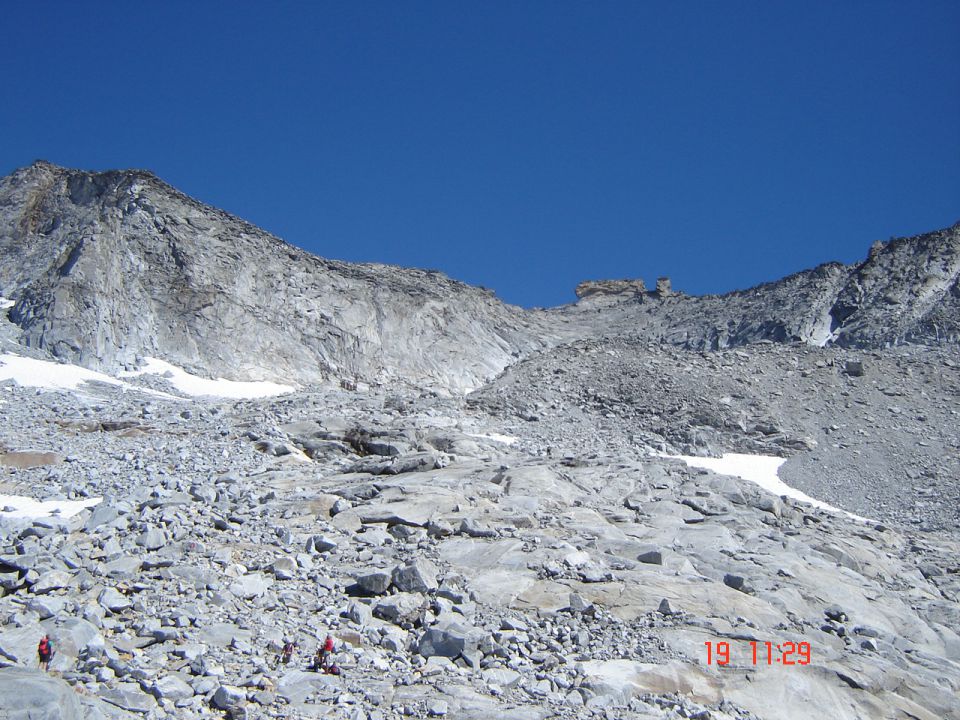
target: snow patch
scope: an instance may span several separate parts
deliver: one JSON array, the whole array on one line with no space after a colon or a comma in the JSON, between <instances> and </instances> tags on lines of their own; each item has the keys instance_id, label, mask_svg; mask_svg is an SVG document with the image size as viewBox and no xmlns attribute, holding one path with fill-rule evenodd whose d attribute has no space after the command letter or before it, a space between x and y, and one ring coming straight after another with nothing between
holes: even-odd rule
<instances>
[{"instance_id":1,"label":"snow patch","mask_svg":"<svg viewBox=\"0 0 960 720\"><path fill-rule=\"evenodd\" d=\"M0 310L5 310L10 308L15 305L15 301L9 299L4 297L0 296Z\"/></svg>"},{"instance_id":2,"label":"snow patch","mask_svg":"<svg viewBox=\"0 0 960 720\"><path fill-rule=\"evenodd\" d=\"M76 366L25 357L10 353L0 354L0 381L13 380L22 386L64 390L75 390L84 382L101 382L121 386L125 384L107 375Z\"/></svg>"},{"instance_id":3,"label":"snow patch","mask_svg":"<svg viewBox=\"0 0 960 720\"><path fill-rule=\"evenodd\" d=\"M497 433L465 433L467 436L485 440L490 440L508 445L512 445L517 441L516 437L506 435Z\"/></svg>"},{"instance_id":4,"label":"snow patch","mask_svg":"<svg viewBox=\"0 0 960 720\"><path fill-rule=\"evenodd\" d=\"M763 489L778 496L786 496L824 510L845 515L860 522L867 522L867 519L843 510L811 497L800 491L785 484L778 476L778 469L787 460L781 457L733 453L725 453L721 458L675 455L663 455L661 456L683 460L688 466L712 470L717 473L736 477L755 483Z\"/></svg>"},{"instance_id":5,"label":"snow patch","mask_svg":"<svg viewBox=\"0 0 960 720\"><path fill-rule=\"evenodd\" d=\"M0 517L35 519L52 517L67 518L74 516L86 508L96 506L102 502L102 498L92 498L85 500L72 501L66 500L56 500L38 501L28 497L0 494Z\"/></svg>"},{"instance_id":6,"label":"snow patch","mask_svg":"<svg viewBox=\"0 0 960 720\"><path fill-rule=\"evenodd\" d=\"M146 374L152 374L161 376L168 380L176 389L185 394L195 396L214 396L235 399L249 399L275 396L292 392L296 389L295 387L266 381L236 381L219 378L214 380L203 378L189 373L178 367L160 359L147 357L143 368L135 371L124 371L119 373L119 377L134 377Z\"/></svg>"},{"instance_id":7,"label":"snow patch","mask_svg":"<svg viewBox=\"0 0 960 720\"><path fill-rule=\"evenodd\" d=\"M819 347L824 347L835 338L835 333L831 330L833 318L828 307L821 314L818 320L812 330L808 340Z\"/></svg>"}]
</instances>

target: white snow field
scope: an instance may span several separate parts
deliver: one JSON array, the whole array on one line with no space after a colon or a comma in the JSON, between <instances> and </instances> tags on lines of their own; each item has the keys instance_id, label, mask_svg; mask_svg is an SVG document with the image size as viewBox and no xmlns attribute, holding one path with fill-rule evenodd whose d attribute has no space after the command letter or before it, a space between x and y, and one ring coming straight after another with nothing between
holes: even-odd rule
<instances>
[{"instance_id":1,"label":"white snow field","mask_svg":"<svg viewBox=\"0 0 960 720\"><path fill-rule=\"evenodd\" d=\"M185 394L195 396L212 396L236 399L250 399L275 396L293 392L296 387L265 381L234 381L220 378L213 380L193 375L174 365L160 359L147 357L143 368L135 371L124 371L119 373L119 377L134 377L146 374L158 375L168 380L176 389Z\"/></svg>"},{"instance_id":2,"label":"white snow field","mask_svg":"<svg viewBox=\"0 0 960 720\"><path fill-rule=\"evenodd\" d=\"M69 518L86 508L99 505L103 498L91 498L83 500L56 500L38 501L28 497L0 494L0 517L23 518L32 519L52 517Z\"/></svg>"},{"instance_id":3,"label":"white snow field","mask_svg":"<svg viewBox=\"0 0 960 720\"><path fill-rule=\"evenodd\" d=\"M58 390L77 390L84 382L102 382L128 390L133 390L177 400L175 396L145 388L140 388L108 375L77 366L26 357L10 353L0 354L0 381L13 380L21 386ZM153 358L147 358L145 367L139 370L119 372L119 377L135 377L145 374L154 374L164 377L180 392L193 396L212 396L233 399L251 399L274 396L292 392L295 387L269 382L247 382L222 379L210 380L193 375L167 362Z\"/></svg>"},{"instance_id":4,"label":"white snow field","mask_svg":"<svg viewBox=\"0 0 960 720\"><path fill-rule=\"evenodd\" d=\"M77 366L24 357L10 353L0 354L0 381L12 379L22 386L66 390L76 390L83 382L95 381L120 386L126 385L113 377Z\"/></svg>"},{"instance_id":5,"label":"white snow field","mask_svg":"<svg viewBox=\"0 0 960 720\"><path fill-rule=\"evenodd\" d=\"M863 522L869 521L865 518L843 510L811 497L800 491L787 485L778 477L777 470L787 460L781 457L733 453L724 453L721 458L675 455L662 455L666 457L683 460L688 466L712 470L717 473L737 477L754 483L771 493L791 498L831 512L841 513L853 519Z\"/></svg>"},{"instance_id":6,"label":"white snow field","mask_svg":"<svg viewBox=\"0 0 960 720\"><path fill-rule=\"evenodd\" d=\"M463 433L467 436L485 440L489 440L508 445L513 445L517 440L518 438L498 433L493 432L489 433Z\"/></svg>"}]
</instances>

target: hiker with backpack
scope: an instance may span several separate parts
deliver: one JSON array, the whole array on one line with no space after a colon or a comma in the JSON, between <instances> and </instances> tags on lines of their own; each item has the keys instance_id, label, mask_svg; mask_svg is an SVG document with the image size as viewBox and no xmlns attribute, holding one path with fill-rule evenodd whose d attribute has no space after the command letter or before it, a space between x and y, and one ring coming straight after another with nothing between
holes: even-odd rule
<instances>
[{"instance_id":1,"label":"hiker with backpack","mask_svg":"<svg viewBox=\"0 0 960 720\"><path fill-rule=\"evenodd\" d=\"M279 658L279 662L285 665L289 664L295 652L298 647L297 643L289 640L285 640Z\"/></svg>"},{"instance_id":2,"label":"hiker with backpack","mask_svg":"<svg viewBox=\"0 0 960 720\"><path fill-rule=\"evenodd\" d=\"M44 635L39 642L38 647L39 665L42 670L47 671L49 666L49 663L53 656L53 647L48 635Z\"/></svg>"},{"instance_id":3,"label":"hiker with backpack","mask_svg":"<svg viewBox=\"0 0 960 720\"><path fill-rule=\"evenodd\" d=\"M311 669L317 672L322 672L326 674L340 675L340 670L336 665L331 662L331 657L335 647L332 636L327 635L323 645L319 646L313 660Z\"/></svg>"}]
</instances>

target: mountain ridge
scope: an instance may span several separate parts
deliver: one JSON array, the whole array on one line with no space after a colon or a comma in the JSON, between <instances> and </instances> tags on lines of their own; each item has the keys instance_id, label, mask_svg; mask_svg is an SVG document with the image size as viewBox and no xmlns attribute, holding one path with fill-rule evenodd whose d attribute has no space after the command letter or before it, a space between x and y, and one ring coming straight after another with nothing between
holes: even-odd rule
<instances>
[{"instance_id":1,"label":"mountain ridge","mask_svg":"<svg viewBox=\"0 0 960 720\"><path fill-rule=\"evenodd\" d=\"M233 374L258 379L272 375L307 381L334 379L390 380L392 374L419 384L453 388L475 385L479 378L497 372L518 349L532 342L519 330L527 322L518 312L491 300L489 293L446 278L438 273L373 264L359 265L318 258L222 211L202 205L148 174L128 172L98 174L80 173L42 164L8 177L0 185L0 242L2 291L17 301L9 316L22 330L25 343L94 369L115 370L136 362L137 356L154 355L208 373ZM491 317L478 328L469 315L456 318L464 333L437 333L455 297L477 317ZM261 336L252 349L226 334L251 324ZM459 369L419 350L422 345L459 360ZM459 348L456 338L472 334L480 347ZM256 352L272 354L269 363L257 359Z\"/></svg>"},{"instance_id":2,"label":"mountain ridge","mask_svg":"<svg viewBox=\"0 0 960 720\"><path fill-rule=\"evenodd\" d=\"M145 356L156 356L202 374L259 380L400 382L455 393L473 390L528 353L582 338L627 335L698 350L714 350L766 341L876 348L903 343L954 344L960 340L960 226L874 244L864 261L852 265L830 262L760 285L719 295L694 296L670 291L666 284L646 293L634 281L625 293L592 293L573 304L530 311L501 302L491 291L461 283L439 272L372 263L357 264L317 257L229 213L193 199L146 170L77 171L39 161L0 180L0 292L16 301L8 316L19 329L22 343L96 370L115 371L135 365ZM615 289L619 281L599 281Z\"/></svg>"}]
</instances>

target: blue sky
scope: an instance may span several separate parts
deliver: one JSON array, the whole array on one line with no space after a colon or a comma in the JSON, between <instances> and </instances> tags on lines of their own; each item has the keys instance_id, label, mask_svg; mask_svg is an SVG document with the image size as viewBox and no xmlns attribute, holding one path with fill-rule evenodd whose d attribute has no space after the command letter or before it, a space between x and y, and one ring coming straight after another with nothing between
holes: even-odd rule
<instances>
[{"instance_id":1,"label":"blue sky","mask_svg":"<svg viewBox=\"0 0 960 720\"><path fill-rule=\"evenodd\" d=\"M874 240L938 229L960 221L960 3L863 1L507 2L46 2L6 3L0 28L0 174L40 158L85 169L146 167L180 189L325 257L440 269L455 278L494 289L506 301L527 306L552 306L574 300L573 287L582 279L672 276L675 288L697 294L743 288L830 260L859 261Z\"/></svg>"}]
</instances>

